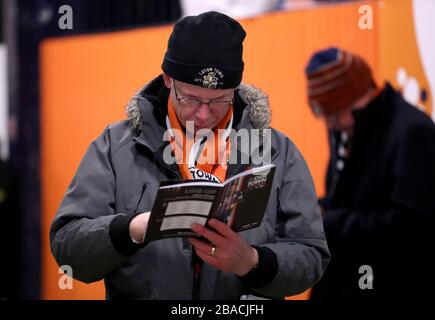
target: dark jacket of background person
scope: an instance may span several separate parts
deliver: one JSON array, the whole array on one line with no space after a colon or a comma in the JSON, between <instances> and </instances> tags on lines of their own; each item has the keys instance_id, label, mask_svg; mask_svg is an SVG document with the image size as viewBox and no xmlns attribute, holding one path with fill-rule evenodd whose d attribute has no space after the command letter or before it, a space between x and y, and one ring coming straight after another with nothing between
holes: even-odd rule
<instances>
[{"instance_id":1,"label":"dark jacket of background person","mask_svg":"<svg viewBox=\"0 0 435 320\"><path fill-rule=\"evenodd\" d=\"M364 109L353 112L355 120L355 128L351 151L341 175L337 178L336 162L337 156L336 133L330 135L331 156L327 176L327 196L321 203L324 208L324 222L325 232L332 257L331 262L323 278L315 287L311 298L316 300L393 299L413 299L428 298L427 293L434 290L434 266L432 261L435 208L435 125L428 116L403 100L401 96L387 83L379 96ZM360 289L359 282L367 284L370 279L359 279L368 273L358 269L366 264L373 269L373 289Z\"/></svg>"}]
</instances>

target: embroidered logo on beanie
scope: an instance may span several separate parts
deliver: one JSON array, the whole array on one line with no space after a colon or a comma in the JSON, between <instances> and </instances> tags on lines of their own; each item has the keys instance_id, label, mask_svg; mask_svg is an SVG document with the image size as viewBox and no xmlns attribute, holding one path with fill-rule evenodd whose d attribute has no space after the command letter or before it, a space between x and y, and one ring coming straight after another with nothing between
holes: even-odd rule
<instances>
[{"instance_id":1,"label":"embroidered logo on beanie","mask_svg":"<svg viewBox=\"0 0 435 320\"><path fill-rule=\"evenodd\" d=\"M206 68L201 70L198 74L199 77L195 78L194 77L194 82L199 85L206 88L214 89L218 88L219 82L222 82L223 77L224 79L224 74L217 68Z\"/></svg>"}]
</instances>

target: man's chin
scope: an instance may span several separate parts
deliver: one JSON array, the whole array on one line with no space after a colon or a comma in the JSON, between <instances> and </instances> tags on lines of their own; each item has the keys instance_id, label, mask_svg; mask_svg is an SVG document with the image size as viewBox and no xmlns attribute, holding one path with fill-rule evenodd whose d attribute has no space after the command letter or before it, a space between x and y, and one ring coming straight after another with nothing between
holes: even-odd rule
<instances>
[{"instance_id":1,"label":"man's chin","mask_svg":"<svg viewBox=\"0 0 435 320\"><path fill-rule=\"evenodd\" d=\"M209 125L202 125L196 126L195 124L194 129L196 134L199 130L212 130L213 128Z\"/></svg>"},{"instance_id":2,"label":"man's chin","mask_svg":"<svg viewBox=\"0 0 435 320\"><path fill-rule=\"evenodd\" d=\"M352 131L352 127L350 126L329 126L328 129L336 132L350 132Z\"/></svg>"},{"instance_id":3,"label":"man's chin","mask_svg":"<svg viewBox=\"0 0 435 320\"><path fill-rule=\"evenodd\" d=\"M207 124L202 125L197 125L196 122L193 126L191 122L190 124L185 127L189 132L192 132L192 128L195 135L199 130L203 130L207 129L212 130L212 128L211 126Z\"/></svg>"}]
</instances>

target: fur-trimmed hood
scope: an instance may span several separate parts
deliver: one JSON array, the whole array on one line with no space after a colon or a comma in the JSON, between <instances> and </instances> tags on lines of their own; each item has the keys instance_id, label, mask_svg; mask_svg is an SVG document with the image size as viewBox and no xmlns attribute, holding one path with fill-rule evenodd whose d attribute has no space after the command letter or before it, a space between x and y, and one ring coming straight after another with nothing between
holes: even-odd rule
<instances>
[{"instance_id":1,"label":"fur-trimmed hood","mask_svg":"<svg viewBox=\"0 0 435 320\"><path fill-rule=\"evenodd\" d=\"M265 129L270 128L271 114L268 97L262 90L253 86L245 84L241 84L237 89L236 94L238 94L249 109L249 119L253 128L258 129ZM126 107L126 111L130 125L134 130L141 131L143 122L140 110L139 100L144 98L141 95L145 88L138 92L140 93L135 94L129 101Z\"/></svg>"}]
</instances>

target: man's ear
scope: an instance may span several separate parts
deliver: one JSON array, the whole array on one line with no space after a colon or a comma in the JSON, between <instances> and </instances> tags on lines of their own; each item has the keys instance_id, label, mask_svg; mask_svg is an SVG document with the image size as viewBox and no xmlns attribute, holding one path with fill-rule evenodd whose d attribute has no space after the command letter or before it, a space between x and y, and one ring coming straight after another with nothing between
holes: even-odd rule
<instances>
[{"instance_id":1,"label":"man's ear","mask_svg":"<svg viewBox=\"0 0 435 320\"><path fill-rule=\"evenodd\" d=\"M163 77L165 84L165 85L169 90L171 87L171 77L165 73L163 71Z\"/></svg>"}]
</instances>

